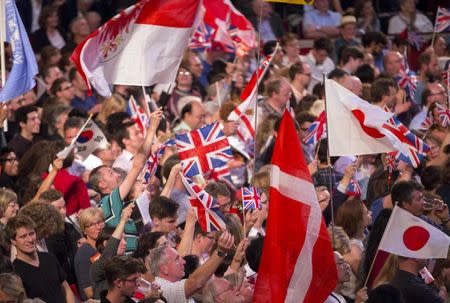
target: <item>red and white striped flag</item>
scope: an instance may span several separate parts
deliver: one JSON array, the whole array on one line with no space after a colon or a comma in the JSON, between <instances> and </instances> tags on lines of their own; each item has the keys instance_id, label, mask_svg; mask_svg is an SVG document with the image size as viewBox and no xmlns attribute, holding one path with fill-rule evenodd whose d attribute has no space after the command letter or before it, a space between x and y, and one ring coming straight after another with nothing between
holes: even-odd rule
<instances>
[{"instance_id":1,"label":"red and white striped flag","mask_svg":"<svg viewBox=\"0 0 450 303\"><path fill-rule=\"evenodd\" d=\"M244 142L255 139L256 118L255 111L257 100L258 87L264 76L270 66L273 56L277 49L272 54L266 57L261 63L257 70L253 74L249 82L244 89L240 97L243 102L229 114L228 119L230 121L240 121L237 130L237 134L240 140Z\"/></svg>"},{"instance_id":2,"label":"red and white striped flag","mask_svg":"<svg viewBox=\"0 0 450 303\"><path fill-rule=\"evenodd\" d=\"M299 302L310 303L324 302L337 284L337 273L332 248L313 185L294 124L288 112L285 111L282 120L273 152L270 187L270 197L265 241L254 294L253 302L280 302L295 303Z\"/></svg>"},{"instance_id":3,"label":"red and white striped flag","mask_svg":"<svg viewBox=\"0 0 450 303\"><path fill-rule=\"evenodd\" d=\"M92 85L100 95L108 97L111 93L109 85L114 84L149 86L153 84L167 84L174 83L178 68L191 35L193 31L200 0L142 0L114 17L93 33L85 40L77 46L71 57L81 75L86 82L90 91Z\"/></svg>"}]
</instances>

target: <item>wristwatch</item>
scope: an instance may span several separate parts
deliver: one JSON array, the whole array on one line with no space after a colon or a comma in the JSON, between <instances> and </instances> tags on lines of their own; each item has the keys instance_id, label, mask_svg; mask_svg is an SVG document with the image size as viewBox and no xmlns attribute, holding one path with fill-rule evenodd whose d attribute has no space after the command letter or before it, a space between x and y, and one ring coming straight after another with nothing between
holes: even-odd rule
<instances>
[{"instance_id":1,"label":"wristwatch","mask_svg":"<svg viewBox=\"0 0 450 303\"><path fill-rule=\"evenodd\" d=\"M227 252L223 251L224 250L217 249L217 255L222 258L225 258L227 256Z\"/></svg>"}]
</instances>

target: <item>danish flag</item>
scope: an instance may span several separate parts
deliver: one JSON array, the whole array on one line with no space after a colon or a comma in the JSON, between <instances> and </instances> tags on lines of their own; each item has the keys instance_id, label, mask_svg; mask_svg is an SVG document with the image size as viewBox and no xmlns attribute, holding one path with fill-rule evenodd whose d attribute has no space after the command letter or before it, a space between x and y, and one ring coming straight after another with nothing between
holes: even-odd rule
<instances>
[{"instance_id":1,"label":"danish flag","mask_svg":"<svg viewBox=\"0 0 450 303\"><path fill-rule=\"evenodd\" d=\"M261 209L262 207L261 198L259 190L255 187L243 187L241 191L242 191L243 210L257 209Z\"/></svg>"},{"instance_id":2,"label":"danish flag","mask_svg":"<svg viewBox=\"0 0 450 303\"><path fill-rule=\"evenodd\" d=\"M226 230L226 225L224 219L224 215L220 212L219 206L213 197L192 180L181 175L181 179L185 187L189 194L190 203L193 208L197 213L198 221L200 226L204 232L210 232L218 230Z\"/></svg>"},{"instance_id":3,"label":"danish flag","mask_svg":"<svg viewBox=\"0 0 450 303\"><path fill-rule=\"evenodd\" d=\"M450 30L450 11L447 9L442 7L438 7L436 18L435 28L435 32L441 32Z\"/></svg>"},{"instance_id":4,"label":"danish flag","mask_svg":"<svg viewBox=\"0 0 450 303\"><path fill-rule=\"evenodd\" d=\"M273 53L265 58L261 63L258 68L253 74L249 82L244 89L240 97L243 102L231 112L228 117L228 121L240 121L237 130L237 135L241 141L245 143L254 140L255 136L256 120L255 110L257 99L258 87L264 76L270 66L273 56L278 49L278 46Z\"/></svg>"},{"instance_id":5,"label":"danish flag","mask_svg":"<svg viewBox=\"0 0 450 303\"><path fill-rule=\"evenodd\" d=\"M204 175L214 169L226 166L227 162L233 158L231 148L227 139L222 131L219 123L213 123L205 126L201 128L187 133L175 135L176 139L176 146L183 170L183 176L192 177L200 174Z\"/></svg>"},{"instance_id":6,"label":"danish flag","mask_svg":"<svg viewBox=\"0 0 450 303\"><path fill-rule=\"evenodd\" d=\"M307 136L303 139L304 143L310 145L314 145L321 139L325 137L326 137L326 118L325 111L323 111L317 119L309 126Z\"/></svg>"}]
</instances>

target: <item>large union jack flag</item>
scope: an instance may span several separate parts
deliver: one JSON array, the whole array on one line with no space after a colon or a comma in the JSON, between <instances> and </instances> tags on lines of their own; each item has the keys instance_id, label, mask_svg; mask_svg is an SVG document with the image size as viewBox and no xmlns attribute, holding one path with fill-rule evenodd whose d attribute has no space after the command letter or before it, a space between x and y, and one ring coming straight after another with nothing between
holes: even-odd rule
<instances>
[{"instance_id":1,"label":"large union jack flag","mask_svg":"<svg viewBox=\"0 0 450 303\"><path fill-rule=\"evenodd\" d=\"M307 135L303 140L305 144L311 145L315 145L321 139L326 137L326 118L325 111L323 111L317 119L309 126Z\"/></svg>"},{"instance_id":2,"label":"large union jack flag","mask_svg":"<svg viewBox=\"0 0 450 303\"><path fill-rule=\"evenodd\" d=\"M241 192L242 192L243 210L260 209L262 208L261 197L259 190L255 187L242 187Z\"/></svg>"},{"instance_id":3,"label":"large union jack flag","mask_svg":"<svg viewBox=\"0 0 450 303\"><path fill-rule=\"evenodd\" d=\"M232 151L228 141L221 129L219 123L213 123L205 126L199 129L186 133L176 135L176 146L183 170L183 174L188 177L192 177L200 174L203 175L216 168L220 168L226 165L228 161L232 159Z\"/></svg>"},{"instance_id":4,"label":"large union jack flag","mask_svg":"<svg viewBox=\"0 0 450 303\"><path fill-rule=\"evenodd\" d=\"M450 10L447 9L442 7L438 7L436 18L435 28L435 32L439 32L448 31L450 30Z\"/></svg>"},{"instance_id":5,"label":"large union jack flag","mask_svg":"<svg viewBox=\"0 0 450 303\"><path fill-rule=\"evenodd\" d=\"M392 143L397 149L395 156L396 159L404 162L413 167L417 167L420 163L426 156L426 154L429 150L429 146L425 143L400 122L394 114L382 127L382 132L390 139Z\"/></svg>"},{"instance_id":6,"label":"large union jack flag","mask_svg":"<svg viewBox=\"0 0 450 303\"><path fill-rule=\"evenodd\" d=\"M181 179L185 187L189 194L189 198L191 206L195 211L197 215L199 224L204 232L210 232L218 230L226 230L226 224L224 220L224 216L220 210L216 200L197 184L192 180L181 175Z\"/></svg>"},{"instance_id":7,"label":"large union jack flag","mask_svg":"<svg viewBox=\"0 0 450 303\"><path fill-rule=\"evenodd\" d=\"M144 183L148 183L153 175L154 175L157 169L158 165L160 159L164 153L166 147L173 146L175 145L175 140L172 139L167 141L163 144L152 154L150 156L146 163L144 175Z\"/></svg>"},{"instance_id":8,"label":"large union jack flag","mask_svg":"<svg viewBox=\"0 0 450 303\"><path fill-rule=\"evenodd\" d=\"M450 117L450 110L445 106L438 102L436 103L437 111L438 115L441 123L443 127L447 127L449 125Z\"/></svg>"},{"instance_id":9,"label":"large union jack flag","mask_svg":"<svg viewBox=\"0 0 450 303\"><path fill-rule=\"evenodd\" d=\"M150 121L149 117L148 116L144 111L137 103L133 96L130 96L130 98L128 104L127 112L130 114L131 118L135 120L140 130L143 134L144 136L146 135L146 131L149 125Z\"/></svg>"}]
</instances>

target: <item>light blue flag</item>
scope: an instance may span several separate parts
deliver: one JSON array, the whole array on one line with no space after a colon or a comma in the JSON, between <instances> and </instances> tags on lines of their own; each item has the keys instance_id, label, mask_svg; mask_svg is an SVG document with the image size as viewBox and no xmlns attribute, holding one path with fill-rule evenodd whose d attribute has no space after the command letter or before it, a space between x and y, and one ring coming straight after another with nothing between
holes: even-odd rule
<instances>
[{"instance_id":1,"label":"light blue flag","mask_svg":"<svg viewBox=\"0 0 450 303\"><path fill-rule=\"evenodd\" d=\"M10 43L11 45L13 56L13 66L7 79L4 87L0 89L0 102L4 102L16 97L32 89L35 85L35 81L34 76L38 73L38 69L35 56L30 44L26 31L20 17L14 0L5 0L6 26L6 41ZM0 22L4 22L2 19Z\"/></svg>"}]
</instances>

